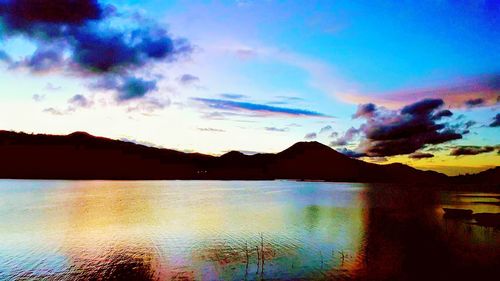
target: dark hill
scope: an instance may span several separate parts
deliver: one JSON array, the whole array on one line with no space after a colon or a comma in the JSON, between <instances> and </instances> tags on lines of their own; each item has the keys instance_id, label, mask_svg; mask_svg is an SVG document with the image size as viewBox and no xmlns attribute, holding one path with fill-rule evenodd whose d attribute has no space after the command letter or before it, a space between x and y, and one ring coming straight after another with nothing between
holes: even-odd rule
<instances>
[{"instance_id":1,"label":"dark hill","mask_svg":"<svg viewBox=\"0 0 500 281\"><path fill-rule=\"evenodd\" d=\"M184 179L191 178L196 166L214 157L198 154L191 154L165 149L154 148L127 142L98 137L82 132L77 132L64 136L38 134L38 135L0 131L0 178L39 178L62 179Z\"/></svg>"},{"instance_id":2,"label":"dark hill","mask_svg":"<svg viewBox=\"0 0 500 281\"><path fill-rule=\"evenodd\" d=\"M93 136L84 132L77 132L64 136L57 135L29 134L6 131L0 131L0 178L74 179L239 179L243 180L262 179L287 179L368 182L444 182L450 179L441 173L421 171L402 164L377 165L350 158L319 142L300 142L277 154L264 154L246 155L235 150L218 157L194 153L185 153L173 150L150 147L128 142Z\"/></svg>"},{"instance_id":3,"label":"dark hill","mask_svg":"<svg viewBox=\"0 0 500 281\"><path fill-rule=\"evenodd\" d=\"M453 177L453 181L456 183L495 183L500 184L500 167L498 166L493 168L480 172L476 174L469 174L457 176Z\"/></svg>"},{"instance_id":4,"label":"dark hill","mask_svg":"<svg viewBox=\"0 0 500 281\"><path fill-rule=\"evenodd\" d=\"M402 164L378 165L351 158L344 155L327 146L317 142L300 142L281 152L276 154L276 160L272 163L271 168L276 174L278 178L299 179L309 179L314 180L321 179L331 181L366 182L440 182L446 180L446 176L442 174L434 172L426 172L418 170Z\"/></svg>"}]
</instances>

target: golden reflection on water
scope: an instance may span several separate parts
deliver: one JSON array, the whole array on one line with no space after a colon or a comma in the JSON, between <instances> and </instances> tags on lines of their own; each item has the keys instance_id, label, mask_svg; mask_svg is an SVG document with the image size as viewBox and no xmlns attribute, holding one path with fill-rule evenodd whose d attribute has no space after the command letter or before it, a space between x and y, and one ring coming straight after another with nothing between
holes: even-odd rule
<instances>
[{"instance_id":1,"label":"golden reflection on water","mask_svg":"<svg viewBox=\"0 0 500 281\"><path fill-rule=\"evenodd\" d=\"M90 280L97 278L119 280L252 280L273 278L282 280L301 278L323 279L353 277L367 267L373 251L370 241L384 244L384 250L376 257L396 261L390 255L403 253L378 233L379 229L386 231L385 226L377 224L381 218L395 224L408 221L411 208L415 197L407 201L394 201L393 193L373 195L368 186L360 184L286 182L150 181L0 181L0 238L0 279L35 278ZM379 204L399 211L395 212L380 211ZM428 210L437 210L437 204ZM378 275L390 274L376 271Z\"/></svg>"}]
</instances>

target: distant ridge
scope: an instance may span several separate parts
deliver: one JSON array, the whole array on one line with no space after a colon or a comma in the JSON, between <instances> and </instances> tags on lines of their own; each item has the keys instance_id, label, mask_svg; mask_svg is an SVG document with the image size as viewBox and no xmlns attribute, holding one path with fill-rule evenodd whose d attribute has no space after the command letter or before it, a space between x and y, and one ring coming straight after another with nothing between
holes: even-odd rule
<instances>
[{"instance_id":1,"label":"distant ridge","mask_svg":"<svg viewBox=\"0 0 500 281\"><path fill-rule=\"evenodd\" d=\"M218 157L196 153L186 153L168 149L150 147L129 142L93 136L85 132L76 132L66 135L27 134L8 131L0 131L0 178L37 179L121 179L125 180L185 179L242 180L286 179L361 182L414 182L440 183L462 181L469 182L498 180L499 168L474 175L451 178L436 172L418 170L403 164L378 165L350 158L319 142L299 142L276 154L262 154L246 155L237 151L232 151Z\"/></svg>"},{"instance_id":2,"label":"distant ridge","mask_svg":"<svg viewBox=\"0 0 500 281\"><path fill-rule=\"evenodd\" d=\"M500 183L500 168L498 165L497 167L491 168L487 170L474 174L461 175L453 177L453 181L459 183L478 183L476 182L485 183Z\"/></svg>"}]
</instances>

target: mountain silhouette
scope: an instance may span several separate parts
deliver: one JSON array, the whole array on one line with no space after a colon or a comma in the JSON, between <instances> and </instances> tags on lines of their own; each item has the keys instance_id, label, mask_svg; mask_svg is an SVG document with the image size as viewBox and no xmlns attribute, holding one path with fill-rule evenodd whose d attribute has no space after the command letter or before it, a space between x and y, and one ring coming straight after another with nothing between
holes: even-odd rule
<instances>
[{"instance_id":1,"label":"mountain silhouette","mask_svg":"<svg viewBox=\"0 0 500 281\"><path fill-rule=\"evenodd\" d=\"M499 166L474 174L458 175L460 176L453 177L453 181L457 183L500 183L500 167Z\"/></svg>"},{"instance_id":2,"label":"mountain silhouette","mask_svg":"<svg viewBox=\"0 0 500 281\"><path fill-rule=\"evenodd\" d=\"M285 179L360 182L423 182L436 183L447 182L451 179L443 174L431 171L423 171L401 164L377 165L348 157L319 142L299 142L276 154L266 153L247 155L237 151L231 151L218 157L196 153L186 153L174 150L146 146L129 142L93 136L85 132L75 132L68 135L27 134L8 131L0 131L0 178L51 179L121 179L125 180L154 179L199 179L244 180ZM476 177L478 179L498 178L499 168L485 176ZM476 179L475 175L469 175L466 180L473 183Z\"/></svg>"}]
</instances>

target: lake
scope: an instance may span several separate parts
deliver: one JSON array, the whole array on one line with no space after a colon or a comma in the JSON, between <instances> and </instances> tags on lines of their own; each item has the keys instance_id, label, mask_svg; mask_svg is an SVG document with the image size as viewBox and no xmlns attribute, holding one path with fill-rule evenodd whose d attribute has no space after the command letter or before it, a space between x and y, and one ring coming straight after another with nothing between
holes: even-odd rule
<instances>
[{"instance_id":1,"label":"lake","mask_svg":"<svg viewBox=\"0 0 500 281\"><path fill-rule=\"evenodd\" d=\"M0 280L309 280L491 280L500 273L500 236L498 230L479 226L467 221L444 220L442 207L467 208L479 212L500 212L499 193L443 190L431 187L379 184L272 181L78 181L0 180Z\"/></svg>"}]
</instances>

